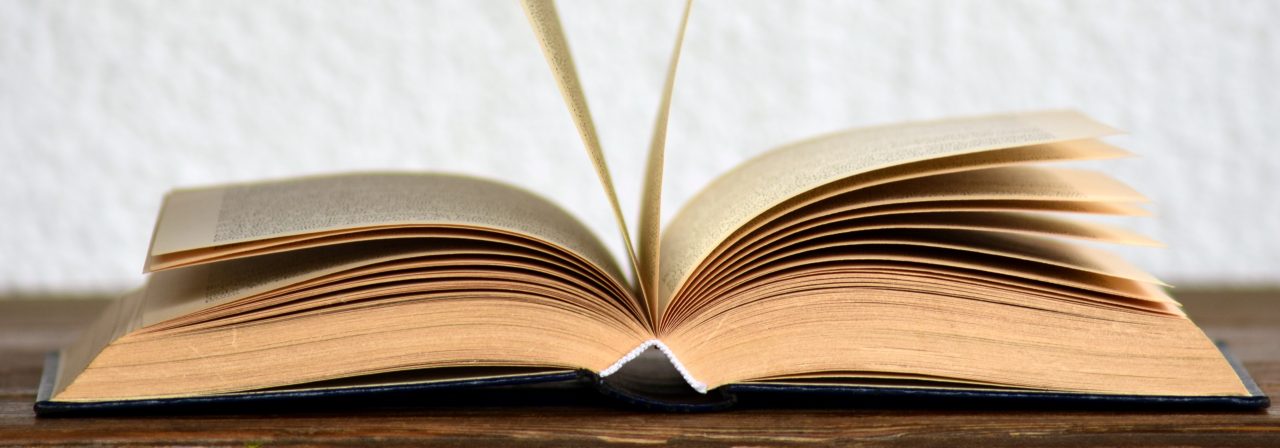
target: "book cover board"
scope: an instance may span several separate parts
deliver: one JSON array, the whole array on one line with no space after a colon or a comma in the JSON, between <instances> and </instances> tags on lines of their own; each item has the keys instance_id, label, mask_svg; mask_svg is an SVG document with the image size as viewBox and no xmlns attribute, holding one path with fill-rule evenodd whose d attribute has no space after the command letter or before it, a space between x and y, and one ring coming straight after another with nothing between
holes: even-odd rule
<instances>
[{"instance_id":1,"label":"book cover board","mask_svg":"<svg viewBox=\"0 0 1280 448\"><path fill-rule=\"evenodd\" d=\"M1246 396L1177 396L1100 394L999 390L747 383L731 384L700 395L675 383L645 380L658 377L652 372L629 372L625 370L604 379L589 371L560 370L530 374L385 385L264 391L192 397L91 402L68 402L50 400L60 357L55 351L47 356L34 410L38 416L76 416L133 413L228 411L251 413L264 407L274 410L303 406L310 410L323 410L326 402L373 404L384 400L410 396L420 404L431 405L433 396L466 400L468 396L483 397L497 404L538 405L541 400L549 403L558 395L581 397L585 394L599 395L626 406L665 412L695 412L724 410L740 407L823 407L1006 408L1127 410L1255 411L1269 408L1270 400L1222 342L1218 346L1250 393Z\"/></svg>"}]
</instances>

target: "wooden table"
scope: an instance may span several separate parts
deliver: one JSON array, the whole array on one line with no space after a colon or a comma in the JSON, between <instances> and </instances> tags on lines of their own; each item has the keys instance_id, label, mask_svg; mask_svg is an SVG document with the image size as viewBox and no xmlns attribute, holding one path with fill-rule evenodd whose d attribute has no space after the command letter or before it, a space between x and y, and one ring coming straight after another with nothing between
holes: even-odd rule
<instances>
[{"instance_id":1,"label":"wooden table","mask_svg":"<svg viewBox=\"0 0 1280 448\"><path fill-rule=\"evenodd\" d=\"M365 443L415 445L431 442L448 445L488 445L512 443L553 446L599 443L634 445L674 442L691 445L951 445L1022 446L1147 445L1280 446L1280 406L1256 413L1150 413L1127 411L940 409L754 409L708 414L658 414L622 408L581 396L545 405L469 406L450 400L372 407L259 412L252 415L210 414L71 419L36 419L31 409L45 352L65 344L104 304L100 300L0 300L0 445L27 445L113 444L271 446L294 444L340 444ZM1191 316L1213 337L1226 340L1260 385L1272 397L1280 396L1280 292L1200 292L1178 293Z\"/></svg>"}]
</instances>

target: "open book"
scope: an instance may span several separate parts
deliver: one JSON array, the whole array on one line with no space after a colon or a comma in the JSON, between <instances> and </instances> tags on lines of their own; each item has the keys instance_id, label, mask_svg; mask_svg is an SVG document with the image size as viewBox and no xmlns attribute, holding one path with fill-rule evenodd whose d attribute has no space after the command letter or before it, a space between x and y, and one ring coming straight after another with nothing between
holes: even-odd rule
<instances>
[{"instance_id":1,"label":"open book","mask_svg":"<svg viewBox=\"0 0 1280 448\"><path fill-rule=\"evenodd\" d=\"M80 340L52 359L37 409L49 412L106 404L152 404L193 399L275 397L298 393L389 390L427 385L464 386L537 383L585 378L624 398L656 405L722 405L731 393L782 392L973 394L989 397L1123 398L1265 406L1267 400L1164 291L1161 281L1090 243L1158 244L1129 231L1080 219L1088 215L1143 216L1142 195L1097 172L1050 167L1046 163L1123 157L1128 153L1098 139L1118 132L1074 111L1047 111L917 122L843 131L777 148L738 166L709 185L658 231L666 120L681 44L678 36L656 118L635 244L621 211L554 7L550 2L529 0L524 6L611 205L628 252L622 267L587 228L552 202L512 186L481 178L429 173L359 173L178 190L165 197L145 266L150 275L146 286L116 301Z\"/></svg>"}]
</instances>

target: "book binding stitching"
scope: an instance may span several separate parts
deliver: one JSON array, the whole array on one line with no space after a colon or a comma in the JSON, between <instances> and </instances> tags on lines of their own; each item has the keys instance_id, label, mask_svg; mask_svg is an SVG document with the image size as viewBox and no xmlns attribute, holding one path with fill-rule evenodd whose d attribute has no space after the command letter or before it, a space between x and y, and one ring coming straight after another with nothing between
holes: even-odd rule
<instances>
[{"instance_id":1,"label":"book binding stitching","mask_svg":"<svg viewBox=\"0 0 1280 448\"><path fill-rule=\"evenodd\" d=\"M641 344L629 352L613 364L599 373L600 377L604 378L617 372L625 365L638 357L647 350L652 347L657 347L667 358L685 381L696 391L701 394L706 394L708 390L707 385L693 377L693 376L666 345L659 340L655 339L650 339Z\"/></svg>"}]
</instances>

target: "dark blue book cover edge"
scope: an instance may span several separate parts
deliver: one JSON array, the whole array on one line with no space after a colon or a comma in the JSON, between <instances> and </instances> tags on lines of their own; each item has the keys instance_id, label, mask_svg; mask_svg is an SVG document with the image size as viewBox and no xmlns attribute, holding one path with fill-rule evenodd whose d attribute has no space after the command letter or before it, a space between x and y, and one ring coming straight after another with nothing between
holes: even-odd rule
<instances>
[{"instance_id":1,"label":"dark blue book cover edge","mask_svg":"<svg viewBox=\"0 0 1280 448\"><path fill-rule=\"evenodd\" d=\"M90 402L63 402L50 400L59 361L57 352L47 357L34 409L38 416L97 415L143 411L152 412L168 409L200 409L207 406L252 410L258 405L282 402L305 403L309 400L339 398L371 400L409 393L424 394L464 391L468 389L486 390L569 383L580 385L591 384L600 394L630 406L663 412L691 412L720 410L736 407L861 407L867 406L956 407L1080 408L1102 410L1112 409L1257 411L1269 407L1270 401L1237 359L1219 341L1218 346L1251 395L1247 396L1160 396L1011 391L746 383L733 384L719 388L706 395L678 397L667 394L650 394L643 390L633 390L587 371L546 373L467 380L317 390L262 392L196 397Z\"/></svg>"}]
</instances>

